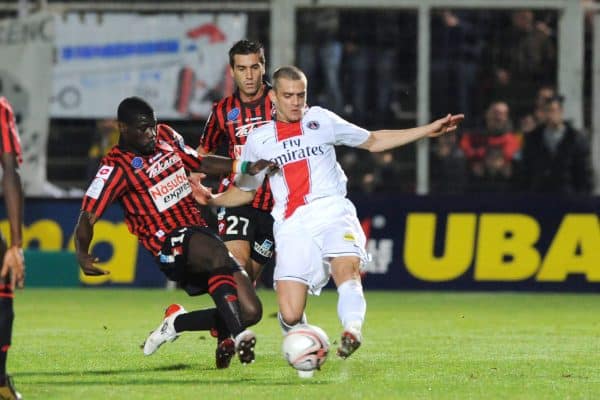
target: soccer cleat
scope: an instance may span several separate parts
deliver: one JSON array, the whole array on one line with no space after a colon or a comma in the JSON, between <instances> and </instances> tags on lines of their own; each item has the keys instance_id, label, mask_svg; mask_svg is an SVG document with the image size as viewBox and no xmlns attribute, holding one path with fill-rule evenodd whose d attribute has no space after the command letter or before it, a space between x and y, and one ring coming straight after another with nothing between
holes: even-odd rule
<instances>
[{"instance_id":1,"label":"soccer cleat","mask_svg":"<svg viewBox=\"0 0 600 400\"><path fill-rule=\"evenodd\" d=\"M174 324L175 319L180 315L186 312L182 305L176 304L172 304L166 309L163 321L156 330L152 331L144 343L143 348L144 355L148 356L156 352L161 345L167 342L172 342L178 338L179 334L175 331Z\"/></svg>"},{"instance_id":2,"label":"soccer cleat","mask_svg":"<svg viewBox=\"0 0 600 400\"><path fill-rule=\"evenodd\" d=\"M0 400L18 400L22 399L21 394L15 390L11 377L7 374L5 377L5 385L0 387Z\"/></svg>"},{"instance_id":3,"label":"soccer cleat","mask_svg":"<svg viewBox=\"0 0 600 400\"><path fill-rule=\"evenodd\" d=\"M337 355L343 359L345 359L353 353L361 346L362 336L360 332L354 329L346 329L342 334L339 348L337 350Z\"/></svg>"},{"instance_id":4,"label":"soccer cleat","mask_svg":"<svg viewBox=\"0 0 600 400\"><path fill-rule=\"evenodd\" d=\"M216 350L216 367L219 369L224 369L229 367L232 357L236 354L235 341L230 338L226 338L219 343Z\"/></svg>"},{"instance_id":5,"label":"soccer cleat","mask_svg":"<svg viewBox=\"0 0 600 400\"><path fill-rule=\"evenodd\" d=\"M254 362L255 358L254 347L256 343L256 338L255 334L251 331L246 329L236 336L235 341L235 350L242 364L249 364Z\"/></svg>"}]
</instances>

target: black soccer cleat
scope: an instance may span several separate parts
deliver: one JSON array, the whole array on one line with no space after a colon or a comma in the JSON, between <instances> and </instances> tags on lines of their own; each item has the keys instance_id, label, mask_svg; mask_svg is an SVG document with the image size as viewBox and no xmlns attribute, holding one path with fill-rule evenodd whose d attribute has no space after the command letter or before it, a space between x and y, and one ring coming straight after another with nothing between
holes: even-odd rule
<instances>
[{"instance_id":1,"label":"black soccer cleat","mask_svg":"<svg viewBox=\"0 0 600 400\"><path fill-rule=\"evenodd\" d=\"M217 369L225 369L229 367L232 358L236 353L235 343L233 339L227 338L218 343L216 351L216 365Z\"/></svg>"}]
</instances>

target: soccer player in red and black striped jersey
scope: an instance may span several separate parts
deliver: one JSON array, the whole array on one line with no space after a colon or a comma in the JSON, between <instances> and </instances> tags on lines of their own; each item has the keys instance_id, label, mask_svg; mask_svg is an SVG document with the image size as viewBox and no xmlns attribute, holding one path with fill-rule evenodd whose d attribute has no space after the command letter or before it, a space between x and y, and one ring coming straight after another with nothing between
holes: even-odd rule
<instances>
[{"instance_id":1,"label":"soccer player in red and black striped jersey","mask_svg":"<svg viewBox=\"0 0 600 400\"><path fill-rule=\"evenodd\" d=\"M82 210L74 232L78 261L85 275L101 275L109 273L96 266L97 259L89 253L94 224L112 201L118 201L124 210L126 223L130 231L137 236L141 244L154 255L163 273L170 279L178 282L191 295L209 293L216 305L216 309L202 310L186 313L181 305L168 306L163 323L146 339L143 352L150 356L164 343L175 340L182 331L216 329L231 334L221 340L217 349L217 368L227 367L232 356L236 351L242 363L251 363L254 359L255 334L246 329L260 320L262 312L261 305L247 276L232 258L220 238L209 231L192 196L187 174L193 171L215 174L222 174L232 171L233 160L218 156L199 157L196 151L185 145L183 138L168 125L157 123L152 107L141 98L131 97L122 101L118 109L120 141L101 161L100 167L83 198ZM249 167L249 173L257 173L262 167L258 163Z\"/></svg>"},{"instance_id":2,"label":"soccer player in red and black striped jersey","mask_svg":"<svg viewBox=\"0 0 600 400\"><path fill-rule=\"evenodd\" d=\"M14 388L10 376L6 374L7 353L11 343L12 331L12 326L14 318L13 301L15 287L22 288L24 283L24 260L22 248L23 200L23 191L18 167L22 161L20 141L12 108L6 98L0 96L0 161L3 172L2 185L10 229L10 247L7 247L6 241L0 232L0 256L3 261L0 276L0 399L21 399L20 395Z\"/></svg>"},{"instance_id":3,"label":"soccer player in red and black striped jersey","mask_svg":"<svg viewBox=\"0 0 600 400\"><path fill-rule=\"evenodd\" d=\"M247 40L240 40L232 46L229 52L229 58L231 73L237 87L234 94L215 103L210 116L205 126L198 150L202 154L214 154L222 140L227 140L229 157L238 159L248 134L254 129L273 119L273 106L268 94L271 87L263 78L265 71L265 58L262 44ZM272 258L274 250L273 219L270 214L273 204L271 192L266 178L257 192L252 204L228 209L221 208L217 216L219 233L228 248L241 265L245 267L252 281L256 281L264 265ZM225 191L235 177L229 175L222 183L219 191Z\"/></svg>"}]
</instances>

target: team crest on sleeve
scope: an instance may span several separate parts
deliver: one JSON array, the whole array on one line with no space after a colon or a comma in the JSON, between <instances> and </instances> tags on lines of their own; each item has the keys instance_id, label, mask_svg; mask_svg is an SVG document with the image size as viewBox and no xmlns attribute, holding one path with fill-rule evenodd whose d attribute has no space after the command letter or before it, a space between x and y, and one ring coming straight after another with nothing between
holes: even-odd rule
<instances>
[{"instance_id":1,"label":"team crest on sleeve","mask_svg":"<svg viewBox=\"0 0 600 400\"><path fill-rule=\"evenodd\" d=\"M309 129L314 130L315 130L319 129L320 125L318 121L312 120L313 121L309 121L306 125Z\"/></svg>"}]
</instances>

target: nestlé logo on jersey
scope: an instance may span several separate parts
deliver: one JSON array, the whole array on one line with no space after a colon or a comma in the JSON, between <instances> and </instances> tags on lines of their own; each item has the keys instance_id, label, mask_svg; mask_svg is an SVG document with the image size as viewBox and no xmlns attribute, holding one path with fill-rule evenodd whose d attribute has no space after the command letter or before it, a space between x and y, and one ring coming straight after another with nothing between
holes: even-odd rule
<instances>
[{"instance_id":1,"label":"nestl\u00e9 logo on jersey","mask_svg":"<svg viewBox=\"0 0 600 400\"><path fill-rule=\"evenodd\" d=\"M274 162L278 165L284 165L288 163L297 161L314 156L325 155L325 150L323 145L313 146L302 146L301 140L298 138L291 138L281 142L283 146L284 152L275 157L270 159L270 161Z\"/></svg>"}]
</instances>

